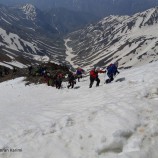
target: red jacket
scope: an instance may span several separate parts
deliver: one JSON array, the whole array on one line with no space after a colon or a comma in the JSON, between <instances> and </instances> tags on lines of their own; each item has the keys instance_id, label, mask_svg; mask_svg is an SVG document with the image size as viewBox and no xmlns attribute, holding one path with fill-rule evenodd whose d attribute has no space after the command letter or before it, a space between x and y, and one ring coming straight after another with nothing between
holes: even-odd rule
<instances>
[{"instance_id":1,"label":"red jacket","mask_svg":"<svg viewBox=\"0 0 158 158\"><path fill-rule=\"evenodd\" d=\"M100 71L91 70L90 73L90 77L95 78L99 77L98 76L98 73L105 73L107 71L98 70Z\"/></svg>"}]
</instances>

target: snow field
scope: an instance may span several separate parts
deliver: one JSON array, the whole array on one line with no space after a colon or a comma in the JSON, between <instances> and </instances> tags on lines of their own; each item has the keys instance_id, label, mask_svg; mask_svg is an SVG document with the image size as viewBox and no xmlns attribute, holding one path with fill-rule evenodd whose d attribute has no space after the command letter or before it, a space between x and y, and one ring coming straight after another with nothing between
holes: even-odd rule
<instances>
[{"instance_id":1,"label":"snow field","mask_svg":"<svg viewBox=\"0 0 158 158\"><path fill-rule=\"evenodd\" d=\"M101 83L99 87L95 87L95 82L91 89L89 89L89 78L84 78L76 84L74 89L66 89L66 83L63 83L63 89L59 90L45 85L35 85L25 86L25 82L20 78L6 82L0 83L0 118L1 122L0 131L0 149L15 148L22 148L22 152L0 152L0 157L5 158L35 158L33 157L42 158L115 158L157 158L158 138L158 72L156 71L158 68L158 62L128 70L123 71L114 79L118 81L125 77L125 80L121 82L114 82L108 85L104 84L104 74L100 74Z\"/></svg>"}]
</instances>

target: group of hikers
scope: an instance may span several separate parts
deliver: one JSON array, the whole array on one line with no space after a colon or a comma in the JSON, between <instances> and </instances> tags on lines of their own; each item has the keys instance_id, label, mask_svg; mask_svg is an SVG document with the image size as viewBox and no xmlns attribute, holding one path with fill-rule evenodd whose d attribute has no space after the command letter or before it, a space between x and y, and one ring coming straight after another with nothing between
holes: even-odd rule
<instances>
[{"instance_id":1,"label":"group of hikers","mask_svg":"<svg viewBox=\"0 0 158 158\"><path fill-rule=\"evenodd\" d=\"M44 82L46 82L48 86L53 86L57 88L57 89L61 89L62 87L62 82L64 81L68 81L67 88L74 88L75 83L76 85L76 79L79 83L81 78L82 79L84 73L85 75L85 70L81 69L83 68L78 67L75 72L72 72L65 66L58 65L53 63L53 65L51 62L51 65L47 64L48 65L44 65L32 66L33 65L28 66L28 76L30 76L34 77L34 76L43 78L44 80ZM96 80L96 87L98 87L100 83L100 80L98 74L101 73L107 73L108 79L104 82L108 84L114 80L114 76L119 73L118 68L118 62L113 63L115 64L110 64L110 65L106 67L106 70L102 70L98 67L95 67L91 69L89 73L90 77L90 81L89 88L92 88L93 85ZM4 75L8 75L9 73L9 69L4 67L3 70L0 66L0 77L2 77ZM17 70L15 69L13 69L13 72Z\"/></svg>"},{"instance_id":2,"label":"group of hikers","mask_svg":"<svg viewBox=\"0 0 158 158\"><path fill-rule=\"evenodd\" d=\"M85 74L85 70L81 69L83 68L78 67L74 73L70 71L66 74L65 72L65 74L60 71L55 74L54 77L51 77L51 74L47 71L46 67L40 67L38 71L38 73L42 76L44 76L46 83L47 81L48 86L55 86L57 89L61 89L62 87L62 83L63 81L67 81L68 83L67 88L74 88L75 83L76 85L76 79L79 83L81 78L82 80L83 74ZM100 80L98 74L101 73L107 73L108 79L104 82L107 84L113 81L114 80L114 76L119 73L118 68L118 62L113 63L115 64L111 64L105 68L107 69L106 70L102 70L98 67L94 67L91 71L90 69L90 81L89 88L92 88L93 85L96 80L96 87L98 87L100 83ZM29 74L31 74L33 68L31 67L33 66L29 67Z\"/></svg>"},{"instance_id":3,"label":"group of hikers","mask_svg":"<svg viewBox=\"0 0 158 158\"><path fill-rule=\"evenodd\" d=\"M79 67L77 69L75 73L72 72L67 69L63 70L63 67L60 67L54 68L54 65L50 67L54 69L52 70L46 66L41 66L40 64L40 66L36 68L36 70L34 70L35 68L33 66L29 66L28 69L28 74L32 76L32 75L35 76L42 76L49 87L50 86L54 86L58 89L61 89L62 87L62 82L64 81L68 81L67 89L68 88L74 88L74 86L76 83L76 79L77 79L79 83L82 76L82 75L85 71Z\"/></svg>"},{"instance_id":4,"label":"group of hikers","mask_svg":"<svg viewBox=\"0 0 158 158\"><path fill-rule=\"evenodd\" d=\"M98 67L94 67L90 72L90 83L89 88L92 88L94 81L96 81L96 87L98 87L100 83L100 79L99 78L98 73L105 73L107 72L108 79L106 79L105 83L107 84L113 81L114 80L114 76L116 76L116 74L119 74L118 67L118 63L117 61L113 64L109 64L111 65L107 66L106 70L102 70ZM74 85L74 83L73 85L75 79L75 75L77 78L79 83L80 79L81 77L82 79L82 74L86 72L82 69L78 67L75 74L68 78L72 78L72 80L69 80L70 86L69 84L68 89L72 84L72 89Z\"/></svg>"},{"instance_id":5,"label":"group of hikers","mask_svg":"<svg viewBox=\"0 0 158 158\"><path fill-rule=\"evenodd\" d=\"M96 87L98 87L100 83L100 80L98 76L98 73L105 73L107 72L108 79L104 82L107 84L114 80L114 76L117 74L119 74L118 67L118 63L117 60L114 64L110 64L107 68L107 70L100 70L100 68L98 67L95 68L95 66L90 72L90 83L89 88L92 88L92 86L95 80L97 82L96 85Z\"/></svg>"},{"instance_id":6,"label":"group of hikers","mask_svg":"<svg viewBox=\"0 0 158 158\"><path fill-rule=\"evenodd\" d=\"M68 83L67 88L74 88L74 86L76 83L76 79L77 79L79 83L82 76L83 72L84 74L84 70L79 67L77 69L75 73L72 72L67 70L68 71L62 71L59 69L55 71L54 70L52 74L50 70L49 72L46 67L40 67L37 72L38 72L38 75L43 76L45 80L46 81L48 86L54 86L58 89L61 89L62 87L62 83L63 81L67 81ZM33 73L32 72L33 67L31 66L27 69L29 69L29 74Z\"/></svg>"}]
</instances>

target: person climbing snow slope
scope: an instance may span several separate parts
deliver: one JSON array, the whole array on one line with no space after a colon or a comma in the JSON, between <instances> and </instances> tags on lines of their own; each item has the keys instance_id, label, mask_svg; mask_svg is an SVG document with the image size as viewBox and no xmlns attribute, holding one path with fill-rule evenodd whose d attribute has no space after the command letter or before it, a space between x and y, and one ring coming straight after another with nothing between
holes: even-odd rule
<instances>
[{"instance_id":1,"label":"person climbing snow slope","mask_svg":"<svg viewBox=\"0 0 158 158\"><path fill-rule=\"evenodd\" d=\"M110 78L105 81L107 84L114 80L114 76L117 74L119 74L118 67L118 62L113 63L115 64L110 64L107 68L107 76Z\"/></svg>"},{"instance_id":2,"label":"person climbing snow slope","mask_svg":"<svg viewBox=\"0 0 158 158\"><path fill-rule=\"evenodd\" d=\"M98 76L98 73L105 73L106 71L99 70L101 69L98 67L97 68L93 68L90 72L90 83L89 88L92 88L92 86L95 80L97 82L96 85L96 87L98 87L100 83L100 80Z\"/></svg>"}]
</instances>

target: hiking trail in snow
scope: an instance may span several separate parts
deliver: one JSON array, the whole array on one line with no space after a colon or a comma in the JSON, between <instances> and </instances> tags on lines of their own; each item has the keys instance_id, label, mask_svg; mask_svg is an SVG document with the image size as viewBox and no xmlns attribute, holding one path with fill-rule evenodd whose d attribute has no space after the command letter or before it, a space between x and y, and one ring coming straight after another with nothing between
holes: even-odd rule
<instances>
[{"instance_id":1,"label":"hiking trail in snow","mask_svg":"<svg viewBox=\"0 0 158 158\"><path fill-rule=\"evenodd\" d=\"M13 148L18 149L22 149L22 152L0 152L0 157L3 158L53 158L126 158L157 158L158 140L158 71L152 71L158 69L158 62L123 71L122 70L118 76L116 76L115 81L121 78L126 78L121 82L114 82L110 84L104 84L105 74L99 74L101 81L100 86L96 87L94 82L93 88L89 89L89 77L84 78L74 86L81 88L75 89L66 89L66 83L63 83L63 88L58 90L53 87L49 87L45 84L39 85L33 85L25 86L25 82L20 78L5 82L0 84L0 118L1 122L0 131L0 149L8 149Z\"/></svg>"}]
</instances>

